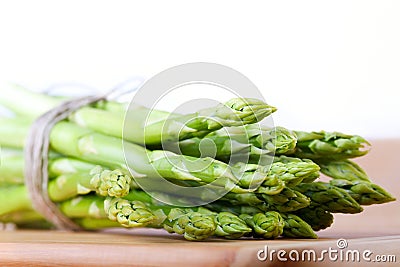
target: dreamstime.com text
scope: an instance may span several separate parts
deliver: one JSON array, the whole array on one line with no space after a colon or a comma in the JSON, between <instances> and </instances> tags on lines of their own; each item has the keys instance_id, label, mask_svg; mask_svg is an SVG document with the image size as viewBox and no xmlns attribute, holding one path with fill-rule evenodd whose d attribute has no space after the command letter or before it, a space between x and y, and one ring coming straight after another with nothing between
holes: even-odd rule
<instances>
[{"instance_id":1,"label":"dreamstime.com text","mask_svg":"<svg viewBox=\"0 0 400 267\"><path fill-rule=\"evenodd\" d=\"M335 248L331 247L322 250L306 249L299 250L295 249L290 250L278 249L280 250L270 249L266 244L263 249L258 250L257 255L258 260L263 261L279 261L283 262L287 261L304 262L322 262L326 261L339 262L385 262L390 263L396 262L396 255L382 254L374 254L373 251L369 250L348 249L348 242L344 239L338 239Z\"/></svg>"}]
</instances>

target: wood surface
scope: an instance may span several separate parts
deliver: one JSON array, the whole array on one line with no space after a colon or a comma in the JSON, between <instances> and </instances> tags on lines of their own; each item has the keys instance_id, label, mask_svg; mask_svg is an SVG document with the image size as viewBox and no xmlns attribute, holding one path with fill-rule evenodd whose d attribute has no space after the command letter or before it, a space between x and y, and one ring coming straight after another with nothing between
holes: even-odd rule
<instances>
[{"instance_id":1,"label":"wood surface","mask_svg":"<svg viewBox=\"0 0 400 267\"><path fill-rule=\"evenodd\" d=\"M109 230L101 233L89 232L82 232L76 233L57 231L1 231L0 236L0 266L155 266L308 266L399 266L400 258L400 205L398 201L381 205L366 207L363 213L355 215L343 215L335 214L335 222L331 228L317 233L321 237L316 240L283 239L271 240L234 240L212 239L205 242L189 242L176 235L167 234L161 230L138 229L130 230ZM269 251L282 249L288 252L292 250L314 249L317 253L330 247L337 250L336 242L340 238L344 238L348 245L346 249L363 251L368 249L372 251L374 256L379 254L396 256L396 263L330 261L327 257L324 262L294 261L283 262L276 259L263 261L257 260L257 252L267 246ZM392 193L395 197L400 198L399 173L400 162L397 154L400 149L400 140L376 140L369 155L357 161L367 172L374 181Z\"/></svg>"}]
</instances>

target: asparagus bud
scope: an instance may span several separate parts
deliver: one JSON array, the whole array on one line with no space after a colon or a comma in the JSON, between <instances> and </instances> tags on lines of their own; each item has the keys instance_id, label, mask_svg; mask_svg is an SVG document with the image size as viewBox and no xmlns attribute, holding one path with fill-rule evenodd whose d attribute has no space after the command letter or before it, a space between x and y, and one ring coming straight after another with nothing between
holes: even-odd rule
<instances>
[{"instance_id":1,"label":"asparagus bud","mask_svg":"<svg viewBox=\"0 0 400 267\"><path fill-rule=\"evenodd\" d=\"M317 164L312 161L313 160L307 159L302 159L294 157L290 157L282 155L274 157L273 161L275 162L288 163L299 163L304 162L309 164L309 166L313 166ZM319 176L319 172L317 171L310 173L307 175L305 175L302 181L304 183L308 183L312 182L318 178Z\"/></svg>"},{"instance_id":2,"label":"asparagus bud","mask_svg":"<svg viewBox=\"0 0 400 267\"><path fill-rule=\"evenodd\" d=\"M335 179L330 181L330 185L331 184L338 187L343 189L350 194L351 197L355 199L360 205L365 205L380 204L395 201L395 198L389 193L381 187L375 184L369 182L361 181L351 181Z\"/></svg>"},{"instance_id":3,"label":"asparagus bud","mask_svg":"<svg viewBox=\"0 0 400 267\"><path fill-rule=\"evenodd\" d=\"M286 187L293 187L302 182L304 178L306 178L319 172L320 169L318 165L312 162L306 162L303 161L299 162L289 162L285 163L281 162L274 162L271 166L269 173L271 177L277 177L285 182Z\"/></svg>"},{"instance_id":4,"label":"asparagus bud","mask_svg":"<svg viewBox=\"0 0 400 267\"><path fill-rule=\"evenodd\" d=\"M261 194L262 198L266 201L266 205L269 210L276 210L280 212L285 212L294 211L306 207L310 204L310 200L308 197L297 191L289 188L285 188L280 194L275 195L271 195Z\"/></svg>"},{"instance_id":5,"label":"asparagus bud","mask_svg":"<svg viewBox=\"0 0 400 267\"><path fill-rule=\"evenodd\" d=\"M276 111L276 108L271 106L260 100L248 98L234 98L223 104L218 105L215 107L204 109L192 114L184 115L179 115L173 114L170 118L145 126L146 134L145 139L146 145L156 145L167 142L177 142L175 141L196 137L203 137L209 133L217 130L223 127L238 126L255 123L261 120ZM153 131L157 133L162 133L163 137L159 136L152 138L149 136Z\"/></svg>"},{"instance_id":6,"label":"asparagus bud","mask_svg":"<svg viewBox=\"0 0 400 267\"><path fill-rule=\"evenodd\" d=\"M215 233L216 236L219 236L224 237L230 239L237 239L251 232L253 230L252 229L248 227L246 223L236 215L233 214L229 212L219 212L221 213L217 213L215 217L215 221L217 226Z\"/></svg>"},{"instance_id":7,"label":"asparagus bud","mask_svg":"<svg viewBox=\"0 0 400 267\"><path fill-rule=\"evenodd\" d=\"M366 148L370 145L365 139L357 135L349 135L337 132L315 132L307 133L309 132L295 131L298 139L294 155L301 158L305 158L316 159L320 158L329 159L341 159L352 158L362 156L368 153L368 149L364 150Z\"/></svg>"},{"instance_id":8,"label":"asparagus bud","mask_svg":"<svg viewBox=\"0 0 400 267\"><path fill-rule=\"evenodd\" d=\"M312 183L303 183L296 186L296 190L297 190L311 198L312 203L314 203L326 210L333 213L358 213L363 210L361 206L355 201L347 191L343 189L324 182L314 182Z\"/></svg>"},{"instance_id":9,"label":"asparagus bud","mask_svg":"<svg viewBox=\"0 0 400 267\"><path fill-rule=\"evenodd\" d=\"M222 106L221 109L217 109L215 113L213 110L211 114L217 117L221 120L225 120L229 122L232 121L234 122L223 126L235 126L234 123L239 117L242 123L236 123L237 126L245 124L249 124L257 122L270 115L277 110L275 107L269 105L262 101L258 99L250 98L233 98L224 104L224 106L230 108L227 110ZM209 112L205 112L206 114Z\"/></svg>"},{"instance_id":10,"label":"asparagus bud","mask_svg":"<svg viewBox=\"0 0 400 267\"><path fill-rule=\"evenodd\" d=\"M215 233L216 229L216 225L212 214L206 214L198 212L192 211L187 212L183 209L178 208L174 208L169 212L166 223L164 221L164 228L169 232L174 232L178 234L182 234L185 239L195 241L203 240L211 236Z\"/></svg>"},{"instance_id":11,"label":"asparagus bud","mask_svg":"<svg viewBox=\"0 0 400 267\"><path fill-rule=\"evenodd\" d=\"M145 226L153 222L157 218L152 212L146 205L139 201L129 201L124 199L116 198L107 198L104 202L104 209L110 220L119 222L122 226L129 227L138 227Z\"/></svg>"},{"instance_id":12,"label":"asparagus bud","mask_svg":"<svg viewBox=\"0 0 400 267\"><path fill-rule=\"evenodd\" d=\"M284 186L289 187L293 187L302 182L303 180L312 176L317 178L319 175L319 166L311 161L305 161L300 160L296 161L274 162L265 166L254 164L247 164L240 162L233 165L233 169L240 173L249 174L255 174L250 176L243 175L242 179L238 183L244 187L249 187L252 182L256 184L264 181L263 185L270 188L273 186L275 190L269 192L263 191L259 191L260 193L273 194L278 194L283 190Z\"/></svg>"},{"instance_id":13,"label":"asparagus bud","mask_svg":"<svg viewBox=\"0 0 400 267\"><path fill-rule=\"evenodd\" d=\"M132 179L129 175L123 172L119 169L113 170L114 171L109 170L105 170L101 167L97 165L89 174L93 176L90 181L91 185L95 188L97 193L102 196L121 197L126 196L129 192Z\"/></svg>"},{"instance_id":14,"label":"asparagus bud","mask_svg":"<svg viewBox=\"0 0 400 267\"><path fill-rule=\"evenodd\" d=\"M363 169L353 161L348 160L344 160L330 161L326 161L322 160L316 161L321 168L321 172L326 175L332 178L336 179L340 179L352 181L365 181L370 182L369 178Z\"/></svg>"},{"instance_id":15,"label":"asparagus bud","mask_svg":"<svg viewBox=\"0 0 400 267\"><path fill-rule=\"evenodd\" d=\"M332 214L321 207L316 206L314 205L310 205L310 206L297 211L295 213L311 226L314 231L317 231L322 230L328 228L332 224L334 219Z\"/></svg>"},{"instance_id":16,"label":"asparagus bud","mask_svg":"<svg viewBox=\"0 0 400 267\"><path fill-rule=\"evenodd\" d=\"M283 219L279 213L274 211L270 211L265 213L258 213L253 216L246 214L241 214L240 217L242 219L247 223L247 225L253 229L253 236L258 237L266 238L267 239L271 239L276 238L282 234L284 226L284 222Z\"/></svg>"},{"instance_id":17,"label":"asparagus bud","mask_svg":"<svg viewBox=\"0 0 400 267\"><path fill-rule=\"evenodd\" d=\"M317 236L314 232L310 225L303 220L299 217L293 214L281 214L284 220L284 223L283 236L287 237L298 238L317 238Z\"/></svg>"}]
</instances>

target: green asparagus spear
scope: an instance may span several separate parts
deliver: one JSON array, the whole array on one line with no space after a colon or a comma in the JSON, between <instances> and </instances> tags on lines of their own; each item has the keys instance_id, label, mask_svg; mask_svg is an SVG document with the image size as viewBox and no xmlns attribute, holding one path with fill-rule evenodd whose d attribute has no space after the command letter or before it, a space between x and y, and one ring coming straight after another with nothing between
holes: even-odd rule
<instances>
[{"instance_id":1,"label":"green asparagus spear","mask_svg":"<svg viewBox=\"0 0 400 267\"><path fill-rule=\"evenodd\" d=\"M14 154L7 154L2 150L0 150L0 183L3 187L3 185L23 184L24 182L23 165L24 163L22 155L18 153Z\"/></svg>"},{"instance_id":2,"label":"green asparagus spear","mask_svg":"<svg viewBox=\"0 0 400 267\"><path fill-rule=\"evenodd\" d=\"M0 216L9 213L28 210L32 210L32 205L28 195L27 188L23 185L14 185L12 186L8 186L0 187Z\"/></svg>"},{"instance_id":3,"label":"green asparagus spear","mask_svg":"<svg viewBox=\"0 0 400 267\"><path fill-rule=\"evenodd\" d=\"M304 195L300 192L289 188L285 188L280 194L274 195L270 195L262 194L258 196L261 197L266 201L266 206L268 210L275 210L281 212L289 212L297 210L306 207L310 204L310 199ZM262 208L264 206L256 206Z\"/></svg>"},{"instance_id":4,"label":"green asparagus spear","mask_svg":"<svg viewBox=\"0 0 400 267\"><path fill-rule=\"evenodd\" d=\"M296 148L294 154L296 157L313 159L332 159L337 160L362 156L368 153L368 147L370 144L362 137L355 135L349 135L337 132L311 132L311 133L299 131L295 131L297 138ZM287 153L292 155L292 152Z\"/></svg>"},{"instance_id":5,"label":"green asparagus spear","mask_svg":"<svg viewBox=\"0 0 400 267\"><path fill-rule=\"evenodd\" d=\"M254 215L242 214L241 213L240 218L244 220L247 224L247 225L253 229L253 237L260 237L270 239L276 238L282 234L284 226L284 222L281 216L278 212L272 211L262 213L258 213Z\"/></svg>"},{"instance_id":6,"label":"green asparagus spear","mask_svg":"<svg viewBox=\"0 0 400 267\"><path fill-rule=\"evenodd\" d=\"M370 179L362 168L354 162L349 160L340 160L334 161L318 160L317 163L321 168L321 172L326 175L332 178L336 179L340 179L352 181L363 181L370 182Z\"/></svg>"},{"instance_id":7,"label":"green asparagus spear","mask_svg":"<svg viewBox=\"0 0 400 267\"><path fill-rule=\"evenodd\" d=\"M333 185L340 188L348 192L351 197L361 205L365 205L380 204L395 201L395 198L389 193L381 187L375 184L369 182L363 181L353 181L334 179L329 182Z\"/></svg>"},{"instance_id":8,"label":"green asparagus spear","mask_svg":"<svg viewBox=\"0 0 400 267\"><path fill-rule=\"evenodd\" d=\"M180 154L197 157L212 157L225 162L232 162L245 161L251 157L257 157L264 154L270 153L270 151L258 148L250 144L242 143L232 140L228 137L222 136L208 135L202 138L192 138L180 141L178 144L174 143L167 143L163 145L163 149L171 151Z\"/></svg>"},{"instance_id":9,"label":"green asparagus spear","mask_svg":"<svg viewBox=\"0 0 400 267\"><path fill-rule=\"evenodd\" d=\"M82 196L75 197L60 203L59 208L66 216L72 219L88 217L93 218L107 218L107 214L104 208L104 198L93 195L88 195Z\"/></svg>"},{"instance_id":10,"label":"green asparagus spear","mask_svg":"<svg viewBox=\"0 0 400 267\"><path fill-rule=\"evenodd\" d=\"M310 205L310 206L299 210L294 213L301 218L311 226L314 231L317 231L325 229L329 227L333 222L333 215L329 212L325 210L321 207L313 205Z\"/></svg>"},{"instance_id":11,"label":"green asparagus spear","mask_svg":"<svg viewBox=\"0 0 400 267\"><path fill-rule=\"evenodd\" d=\"M104 196L113 196L120 197L126 195L129 191L130 186L132 179L127 173L118 169L111 171L89 163L69 158L55 158L50 160L49 167L50 176L56 177L50 181L48 187L50 197L54 202L62 201L80 194L87 194L92 191L97 191L98 194ZM23 173L24 159L21 151L16 151L12 154L2 155L0 167L0 185L4 186L24 183Z\"/></svg>"},{"instance_id":12,"label":"green asparagus spear","mask_svg":"<svg viewBox=\"0 0 400 267\"><path fill-rule=\"evenodd\" d=\"M304 238L317 238L317 236L314 232L312 228L306 221L299 217L303 215L302 211L308 209L308 207L296 211L297 217L295 214L283 213L279 213L282 217L284 222L284 226L282 235L287 237ZM251 218L251 217L261 213L262 214L261 210L254 207L249 206L237 205L229 207L229 204L225 203L214 202L207 206L211 209L219 211L228 209L235 214L239 214L242 219L247 218L247 220L256 220ZM322 220L318 223L327 223L328 216ZM319 218L313 218L315 224ZM258 227L258 231L260 231L260 227ZM251 226L252 222L248 225Z\"/></svg>"},{"instance_id":13,"label":"green asparagus spear","mask_svg":"<svg viewBox=\"0 0 400 267\"><path fill-rule=\"evenodd\" d=\"M254 123L273 113L277 109L257 99L248 99L236 98L215 107L201 110L193 114L181 115L173 114L167 117L163 120L156 121L151 118L153 113L157 115L158 111L153 111L145 107L133 105L129 108L125 118L124 114L111 113L108 111L89 107L85 107L75 112L70 116L70 120L82 126L90 128L99 132L121 138L123 133L123 138L129 141L140 144L159 147L162 143L181 140L196 137L202 137L211 132L227 126L236 126ZM105 122L110 123L113 127L103 127ZM149 116L151 121L148 120Z\"/></svg>"},{"instance_id":14,"label":"green asparagus spear","mask_svg":"<svg viewBox=\"0 0 400 267\"><path fill-rule=\"evenodd\" d=\"M285 224L283 230L283 236L287 237L296 238L317 238L317 236L309 224L299 217L293 214L281 214L284 220Z\"/></svg>"},{"instance_id":15,"label":"green asparagus spear","mask_svg":"<svg viewBox=\"0 0 400 267\"><path fill-rule=\"evenodd\" d=\"M257 148L259 148L270 152L271 153L285 153L294 149L296 144L297 139L295 134L291 131L282 127L269 128L265 126L257 124L250 124L239 127L231 127L222 129L212 133L208 136L215 136L228 138L236 141L243 144L250 144Z\"/></svg>"},{"instance_id":16,"label":"green asparagus spear","mask_svg":"<svg viewBox=\"0 0 400 267\"><path fill-rule=\"evenodd\" d=\"M288 130L282 127L278 127L271 129L265 128L256 124L251 124L240 127L232 127L224 128L209 134L202 138L194 138L183 140L177 145L164 146L163 148L174 152L197 157L205 157L207 156L216 158L226 162L238 162L251 158L255 161L262 155L270 153L284 153L294 149L296 142L296 137Z\"/></svg>"},{"instance_id":17,"label":"green asparagus spear","mask_svg":"<svg viewBox=\"0 0 400 267\"><path fill-rule=\"evenodd\" d=\"M218 200L213 202L206 205L204 206L207 208L213 211L217 212L221 212L226 211L232 213L236 215L245 214L254 215L258 213L262 213L263 211L253 206L247 205L242 205L238 204L233 206L230 202L222 200Z\"/></svg>"},{"instance_id":18,"label":"green asparagus spear","mask_svg":"<svg viewBox=\"0 0 400 267\"><path fill-rule=\"evenodd\" d=\"M284 230L286 234L285 236L292 237L316 238L315 234L312 230L318 231L324 229L328 227L332 224L333 220L332 214L324 210L320 207L311 205L309 206L298 210L291 214L285 213L280 213L286 222ZM247 217L253 216L262 212L261 210L251 206L241 205L230 206L229 204L221 201L216 201L206 206L210 209L216 211L228 210L233 213L238 215L242 214Z\"/></svg>"},{"instance_id":19,"label":"green asparagus spear","mask_svg":"<svg viewBox=\"0 0 400 267\"><path fill-rule=\"evenodd\" d=\"M188 240L196 241L203 240L211 236L215 233L216 229L216 225L213 216L211 215L193 211L187 212L182 209L177 208L171 210L168 215L167 219L164 223L164 228L169 232L174 232L182 235Z\"/></svg>"},{"instance_id":20,"label":"green asparagus spear","mask_svg":"<svg viewBox=\"0 0 400 267\"><path fill-rule=\"evenodd\" d=\"M256 171L266 173L266 177L271 178L277 178L283 181L286 187L293 187L302 182L304 178L308 178L312 175L317 175L320 169L318 165L310 161L295 161L289 162L274 162L267 166L260 165L254 164L245 164L240 162L234 165L235 168L239 168L240 172L252 171ZM268 179L265 180L268 182Z\"/></svg>"},{"instance_id":21,"label":"green asparagus spear","mask_svg":"<svg viewBox=\"0 0 400 267\"><path fill-rule=\"evenodd\" d=\"M285 188L281 193L274 195L270 195L254 193L246 193L240 194L228 193L220 199L229 202L234 205L248 205L253 206L263 211L274 211L285 212L294 211L306 207L310 204L309 198L299 192L296 191L289 188Z\"/></svg>"},{"instance_id":22,"label":"green asparagus spear","mask_svg":"<svg viewBox=\"0 0 400 267\"><path fill-rule=\"evenodd\" d=\"M22 210L24 211L20 211L10 212L0 216L0 222L3 223L7 223L24 224L35 221L41 221L41 222L45 221L43 217L40 214L33 210Z\"/></svg>"},{"instance_id":23,"label":"green asparagus spear","mask_svg":"<svg viewBox=\"0 0 400 267\"><path fill-rule=\"evenodd\" d=\"M237 216L230 212L222 210L217 212L214 212L206 208L202 207L194 207L192 208L180 208L179 212L189 213L191 212L195 212L207 215L208 216L213 216L216 227L214 235L220 237L231 239L236 239L252 231L247 226L245 222L243 221ZM124 198L133 201L140 201L147 204L153 211L161 209L165 214L170 214L172 210L176 209L176 207L166 205L154 199L146 193L140 190L133 190ZM158 226L152 223L152 227L161 227L161 224L165 222L161 219ZM170 230L168 226L172 225L168 222L166 228Z\"/></svg>"},{"instance_id":24,"label":"green asparagus spear","mask_svg":"<svg viewBox=\"0 0 400 267\"><path fill-rule=\"evenodd\" d=\"M135 105L130 105L126 114L123 108L114 109L114 112L91 107L84 107L71 114L69 119L82 126L87 127L102 133L120 138L124 135L124 139L138 144L155 145L160 145L163 141L180 140L195 137L202 137L211 132L227 126L238 126L257 122L276 111L276 108L269 105L258 99L253 99L235 98L224 103L211 108L204 109L192 114L182 115L173 114L157 121L147 119L152 116L159 118L158 111L154 111L144 107ZM0 86L0 92L4 92L4 97L0 98L0 103L19 114L30 118L34 118L54 107L62 102L62 98L57 99L41 94L28 91L19 86ZM29 112L20 108L21 102L17 106L11 97L18 97L19 100L29 99ZM162 117L165 113L161 111ZM124 127L124 122L128 123Z\"/></svg>"},{"instance_id":25,"label":"green asparagus spear","mask_svg":"<svg viewBox=\"0 0 400 267\"><path fill-rule=\"evenodd\" d=\"M52 97L47 95L34 92L26 89L19 85L8 83L2 83L0 86L0 104L14 112L15 114L29 118L36 117L51 109L60 104L63 100L62 98Z\"/></svg>"},{"instance_id":26,"label":"green asparagus spear","mask_svg":"<svg viewBox=\"0 0 400 267\"><path fill-rule=\"evenodd\" d=\"M81 172L89 172L98 165L73 158L62 156L62 157L50 158L49 161L48 171L51 178L54 178L63 175L67 174L71 174Z\"/></svg>"},{"instance_id":27,"label":"green asparagus spear","mask_svg":"<svg viewBox=\"0 0 400 267\"><path fill-rule=\"evenodd\" d=\"M98 166L97 166L89 172L82 172L63 174L50 181L48 187L48 192L49 196L52 201L59 202L78 195L84 195L94 191L101 196L107 196L122 197L128 195L132 180L131 176L124 172L118 169L112 171Z\"/></svg>"},{"instance_id":28,"label":"green asparagus spear","mask_svg":"<svg viewBox=\"0 0 400 267\"><path fill-rule=\"evenodd\" d=\"M358 213L363 210L361 206L355 201L347 191L343 189L324 182L315 182L311 183L303 183L296 186L295 189L309 197L313 203L321 207L325 210L334 213Z\"/></svg>"},{"instance_id":29,"label":"green asparagus spear","mask_svg":"<svg viewBox=\"0 0 400 267\"><path fill-rule=\"evenodd\" d=\"M108 216L110 220L119 222L122 226L129 227L138 227L145 226L153 222L156 218L152 211L143 203L139 201L129 201L125 199L115 198L107 198L104 202L104 209Z\"/></svg>"},{"instance_id":30,"label":"green asparagus spear","mask_svg":"<svg viewBox=\"0 0 400 267\"><path fill-rule=\"evenodd\" d=\"M224 237L228 239L237 239L245 235L246 235L252 231L242 219L235 215L229 212L225 211L221 212L220 212L215 215L215 219L217 227L215 233L215 235L220 237Z\"/></svg>"},{"instance_id":31,"label":"green asparagus spear","mask_svg":"<svg viewBox=\"0 0 400 267\"><path fill-rule=\"evenodd\" d=\"M85 217L83 218L79 218L74 220L74 222L81 226L83 229L90 230L99 230L109 228L117 228L121 226L118 222L109 220L108 218L95 218Z\"/></svg>"},{"instance_id":32,"label":"green asparagus spear","mask_svg":"<svg viewBox=\"0 0 400 267\"><path fill-rule=\"evenodd\" d=\"M132 143L126 143L123 145L121 139L100 134L68 122L59 122L54 127L50 135L50 144L52 149L62 154L80 159L114 169L119 168L128 169L125 163L125 157L131 165L129 169L135 177L160 177L183 180L201 181L207 183L214 182L223 188L237 192L248 192L249 189L242 188L236 185L240 179L227 164L215 160L211 158L205 158L199 159L187 156L179 155L166 151L151 151ZM1 128L15 125L16 120L8 120L7 122L0 125ZM26 134L28 131L28 125L21 125L18 127L24 127ZM3 144L7 145L6 140Z\"/></svg>"},{"instance_id":33,"label":"green asparagus spear","mask_svg":"<svg viewBox=\"0 0 400 267\"><path fill-rule=\"evenodd\" d=\"M183 209L167 207L168 215L165 215L162 209L155 207L152 208L137 200L130 200L118 198L109 198L105 199L97 196L87 196L83 197L79 197L60 203L60 210L68 217L75 219L79 222L84 218L104 219L108 217L109 220L125 227L153 227L158 228L163 227L168 231L183 235L187 240L202 240L214 234L216 226L212 215L192 211L188 212ZM110 228L118 225L114 223L107 223L102 220L102 224ZM95 228L96 224L90 227L91 229Z\"/></svg>"}]
</instances>

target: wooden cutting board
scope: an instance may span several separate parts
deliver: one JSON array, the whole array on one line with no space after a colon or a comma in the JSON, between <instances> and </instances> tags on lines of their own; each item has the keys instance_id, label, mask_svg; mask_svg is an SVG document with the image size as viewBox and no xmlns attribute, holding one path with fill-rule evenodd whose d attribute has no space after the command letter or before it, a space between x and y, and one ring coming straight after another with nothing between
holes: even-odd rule
<instances>
[{"instance_id":1,"label":"wooden cutting board","mask_svg":"<svg viewBox=\"0 0 400 267\"><path fill-rule=\"evenodd\" d=\"M164 234L157 231L136 231L113 233L77 233L37 231L8 231L2 233L0 239L0 266L103 266L107 265L116 266L254 266L289 266L340 266L344 265L365 266L370 263L363 261L354 263L350 262L332 261L326 256L323 262L304 261L296 262L281 262L274 253L272 262L269 258L264 261L260 261L257 256L260 250L264 250L267 245L268 251L275 250L284 250L288 253L294 249L300 253L306 249L313 249L319 256L322 250L331 248L338 250L337 238L321 238L317 240L289 240L285 239L271 240L244 240L234 241L215 239L205 242L187 242L177 236ZM392 255L396 257L397 263L382 263L381 266L397 266L400 259L400 235L392 236L349 238L345 239L348 245L346 249L363 251L368 249L372 251L371 259L376 255ZM259 257L265 257L262 252Z\"/></svg>"},{"instance_id":2,"label":"wooden cutting board","mask_svg":"<svg viewBox=\"0 0 400 267\"><path fill-rule=\"evenodd\" d=\"M189 242L176 235L167 234L161 230L138 229L130 230L121 229L98 233L88 232L74 233L58 231L1 231L0 236L0 266L103 266L107 265L122 266L277 266L383 266L399 266L400 260L400 206L398 202L393 202L388 204L366 207L363 213L355 215L343 215L335 214L335 222L331 228L318 233L320 238L316 240L279 239L275 240L234 240L212 239L205 242ZM373 148L369 155L358 160L374 181L390 191L399 200L400 190L398 173L400 144L400 140L390 140L382 141L376 140L373 144ZM373 260L376 255L396 256L396 262L389 263L367 262L363 260L359 262L349 262L339 259L335 261L331 260L326 255L324 262L304 261L281 261L275 257L271 262L269 258L262 262L258 259L257 254L267 246L269 251L274 250L284 250L287 254L294 250L301 254L305 249L314 250L318 256L322 250L335 249L339 251L337 244L337 239L344 239L348 247L341 249L345 253L351 250L357 250L361 253L369 249L372 253L369 258Z\"/></svg>"}]
</instances>

